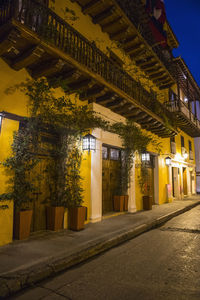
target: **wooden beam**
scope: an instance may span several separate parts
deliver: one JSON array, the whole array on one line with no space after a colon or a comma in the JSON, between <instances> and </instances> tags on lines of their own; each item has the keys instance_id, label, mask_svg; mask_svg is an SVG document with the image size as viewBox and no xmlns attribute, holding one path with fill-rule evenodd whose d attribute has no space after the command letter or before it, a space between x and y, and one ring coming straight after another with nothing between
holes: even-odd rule
<instances>
[{"instance_id":1,"label":"wooden beam","mask_svg":"<svg viewBox=\"0 0 200 300\"><path fill-rule=\"evenodd\" d=\"M93 9L103 1L100 0L93 0L91 1L85 5L83 7L82 5L82 10L83 14L88 14L92 13Z\"/></svg>"},{"instance_id":2,"label":"wooden beam","mask_svg":"<svg viewBox=\"0 0 200 300\"><path fill-rule=\"evenodd\" d=\"M146 72L147 70L151 70L156 68L160 65L156 62L151 62L147 64L142 66L142 68L140 65L140 68Z\"/></svg>"},{"instance_id":3,"label":"wooden beam","mask_svg":"<svg viewBox=\"0 0 200 300\"><path fill-rule=\"evenodd\" d=\"M149 79L154 79L158 78L163 77L164 73L164 71L159 71L155 73L152 73L152 75L150 74L147 75L151 78Z\"/></svg>"},{"instance_id":4,"label":"wooden beam","mask_svg":"<svg viewBox=\"0 0 200 300\"><path fill-rule=\"evenodd\" d=\"M134 45L128 49L124 49L125 52L130 55L134 54L135 52L143 50L145 48L144 44L139 43L135 45Z\"/></svg>"},{"instance_id":5,"label":"wooden beam","mask_svg":"<svg viewBox=\"0 0 200 300\"><path fill-rule=\"evenodd\" d=\"M48 62L47 62L40 67L35 68L32 72L32 76L35 78L44 77L42 76L48 77L62 70L62 69L65 64L65 62L61 59L53 59L52 61Z\"/></svg>"},{"instance_id":6,"label":"wooden beam","mask_svg":"<svg viewBox=\"0 0 200 300\"><path fill-rule=\"evenodd\" d=\"M79 97L79 99L83 101L84 100L88 100L92 98L96 98L96 97L104 94L105 92L105 87L101 86L97 86L95 87L94 87L85 91L85 92L80 94Z\"/></svg>"},{"instance_id":7,"label":"wooden beam","mask_svg":"<svg viewBox=\"0 0 200 300\"><path fill-rule=\"evenodd\" d=\"M118 41L122 38L124 38L128 32L129 26L126 26L119 30L114 33L110 34L110 38Z\"/></svg>"},{"instance_id":8,"label":"wooden beam","mask_svg":"<svg viewBox=\"0 0 200 300\"><path fill-rule=\"evenodd\" d=\"M126 102L125 102L123 98L119 98L115 100L107 105L107 107L111 109L111 110L116 108L119 107L123 106Z\"/></svg>"},{"instance_id":9,"label":"wooden beam","mask_svg":"<svg viewBox=\"0 0 200 300\"><path fill-rule=\"evenodd\" d=\"M112 6L108 8L102 12L98 14L92 18L94 24L100 23L102 21L110 17L115 12L116 8L113 6Z\"/></svg>"},{"instance_id":10,"label":"wooden beam","mask_svg":"<svg viewBox=\"0 0 200 300\"><path fill-rule=\"evenodd\" d=\"M23 68L25 68L29 66L35 62L40 59L45 51L42 47L37 45L27 51L23 53L15 59L12 63L11 67L15 69L15 70L19 70Z\"/></svg>"},{"instance_id":11,"label":"wooden beam","mask_svg":"<svg viewBox=\"0 0 200 300\"><path fill-rule=\"evenodd\" d=\"M89 88L88 87L92 81L91 79L83 79L83 80L73 83L69 84L69 89L70 87L71 92L77 91L81 91L83 89Z\"/></svg>"},{"instance_id":12,"label":"wooden beam","mask_svg":"<svg viewBox=\"0 0 200 300\"><path fill-rule=\"evenodd\" d=\"M161 90L166 89L172 86L173 85L172 81L171 83L164 85L159 86L160 91Z\"/></svg>"},{"instance_id":13,"label":"wooden beam","mask_svg":"<svg viewBox=\"0 0 200 300\"><path fill-rule=\"evenodd\" d=\"M107 32L109 29L113 27L117 24L122 24L121 19L122 21L122 17L120 16L118 17L112 21L107 23L103 25L101 25L102 30L103 32Z\"/></svg>"},{"instance_id":14,"label":"wooden beam","mask_svg":"<svg viewBox=\"0 0 200 300\"><path fill-rule=\"evenodd\" d=\"M105 94L105 95L97 97L96 99L96 103L99 104L104 105L110 102L113 102L118 96L112 93L113 92L109 92Z\"/></svg>"},{"instance_id":15,"label":"wooden beam","mask_svg":"<svg viewBox=\"0 0 200 300\"><path fill-rule=\"evenodd\" d=\"M133 35L131 36L130 36L124 40L123 41L123 45L121 45L125 47L124 48L130 47L133 43L137 42L139 39L137 35Z\"/></svg>"},{"instance_id":16,"label":"wooden beam","mask_svg":"<svg viewBox=\"0 0 200 300\"><path fill-rule=\"evenodd\" d=\"M156 62L156 61L153 56L148 56L150 57L146 57L145 61L144 59L140 60L138 60L136 61L136 65L141 67L147 65L147 64Z\"/></svg>"},{"instance_id":17,"label":"wooden beam","mask_svg":"<svg viewBox=\"0 0 200 300\"><path fill-rule=\"evenodd\" d=\"M19 39L21 35L21 33L16 29L12 29L9 33L9 34L4 35L0 40L0 56L5 53L9 51L10 49L11 48L16 45L17 41L17 39Z\"/></svg>"},{"instance_id":18,"label":"wooden beam","mask_svg":"<svg viewBox=\"0 0 200 300\"><path fill-rule=\"evenodd\" d=\"M124 116L126 113L126 112L130 110L130 103L124 103L124 105L120 107L118 107L115 109L114 110L116 113L121 114Z\"/></svg>"},{"instance_id":19,"label":"wooden beam","mask_svg":"<svg viewBox=\"0 0 200 300\"><path fill-rule=\"evenodd\" d=\"M66 86L66 89L70 83L73 83L78 80L81 76L82 75L81 72L76 69L73 69L66 71L63 73L57 75L59 76L53 76L49 78L48 79L51 85L55 88L61 86L59 85Z\"/></svg>"},{"instance_id":20,"label":"wooden beam","mask_svg":"<svg viewBox=\"0 0 200 300\"><path fill-rule=\"evenodd\" d=\"M140 42L136 43L132 43L134 44L127 46L123 48L125 52L126 51L128 53L132 51L132 50L141 49L139 48L144 48L144 44Z\"/></svg>"}]
</instances>

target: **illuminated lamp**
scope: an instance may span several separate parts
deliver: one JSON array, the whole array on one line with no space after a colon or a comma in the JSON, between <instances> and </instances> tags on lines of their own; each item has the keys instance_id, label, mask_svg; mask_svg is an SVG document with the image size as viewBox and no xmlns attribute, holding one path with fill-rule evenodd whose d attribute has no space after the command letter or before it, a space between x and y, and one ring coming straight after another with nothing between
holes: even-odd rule
<instances>
[{"instance_id":1,"label":"illuminated lamp","mask_svg":"<svg viewBox=\"0 0 200 300\"><path fill-rule=\"evenodd\" d=\"M150 154L147 152L143 152L141 156L142 162L149 162L150 160Z\"/></svg>"},{"instance_id":2,"label":"illuminated lamp","mask_svg":"<svg viewBox=\"0 0 200 300\"><path fill-rule=\"evenodd\" d=\"M169 156L165 158L165 162L166 166L170 166L171 164L171 156L170 158Z\"/></svg>"},{"instance_id":3,"label":"illuminated lamp","mask_svg":"<svg viewBox=\"0 0 200 300\"><path fill-rule=\"evenodd\" d=\"M83 137L83 142L82 149L87 151L91 151L91 150L95 151L96 149L96 137L92 136L94 135L88 134Z\"/></svg>"}]
</instances>

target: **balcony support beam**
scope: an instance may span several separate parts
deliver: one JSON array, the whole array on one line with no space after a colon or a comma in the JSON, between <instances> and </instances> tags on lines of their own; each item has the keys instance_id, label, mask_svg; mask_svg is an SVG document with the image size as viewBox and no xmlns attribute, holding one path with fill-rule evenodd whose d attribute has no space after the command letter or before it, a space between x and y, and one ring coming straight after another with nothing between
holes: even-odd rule
<instances>
[{"instance_id":1,"label":"balcony support beam","mask_svg":"<svg viewBox=\"0 0 200 300\"><path fill-rule=\"evenodd\" d=\"M40 59L45 52L45 51L42 47L38 46L36 46L31 49L23 53L12 62L12 66L15 70L19 70L27 67L35 62Z\"/></svg>"}]
</instances>

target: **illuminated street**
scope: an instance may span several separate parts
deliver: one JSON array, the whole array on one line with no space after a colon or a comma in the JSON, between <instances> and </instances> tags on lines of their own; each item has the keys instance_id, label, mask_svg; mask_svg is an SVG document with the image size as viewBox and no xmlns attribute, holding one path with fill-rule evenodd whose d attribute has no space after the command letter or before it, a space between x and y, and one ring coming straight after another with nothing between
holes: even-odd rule
<instances>
[{"instance_id":1,"label":"illuminated street","mask_svg":"<svg viewBox=\"0 0 200 300\"><path fill-rule=\"evenodd\" d=\"M25 291L12 299L89 299L124 299L151 300L167 299L171 300L180 299L191 300L196 299L200 299L200 229L200 206L197 207L173 219L160 228L155 229L140 236L93 259L54 278L41 283L34 288Z\"/></svg>"}]
</instances>

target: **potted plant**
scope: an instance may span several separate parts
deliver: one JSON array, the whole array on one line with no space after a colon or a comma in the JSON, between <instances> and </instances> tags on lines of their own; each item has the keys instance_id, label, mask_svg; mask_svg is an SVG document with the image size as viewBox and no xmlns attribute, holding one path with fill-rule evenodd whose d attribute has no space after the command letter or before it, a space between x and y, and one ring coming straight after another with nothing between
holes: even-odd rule
<instances>
[{"instance_id":1,"label":"potted plant","mask_svg":"<svg viewBox=\"0 0 200 300\"><path fill-rule=\"evenodd\" d=\"M153 196L149 195L149 187L147 183L147 167L144 166L146 165L141 165L141 175L139 177L139 183L141 191L143 196L142 195L143 209L146 210L151 210L152 208L152 197Z\"/></svg>"},{"instance_id":2,"label":"potted plant","mask_svg":"<svg viewBox=\"0 0 200 300\"><path fill-rule=\"evenodd\" d=\"M82 159L82 155L78 148L79 147L73 146L72 150L70 152L67 165L66 186L66 194L67 204L69 215L69 228L76 231L82 230L84 227L85 218L86 214L86 207L82 206L83 200L83 190L81 186L82 176L81 178L80 172L80 168Z\"/></svg>"},{"instance_id":3,"label":"potted plant","mask_svg":"<svg viewBox=\"0 0 200 300\"><path fill-rule=\"evenodd\" d=\"M47 181L48 191L49 189L49 194L46 200L48 204L46 211L46 225L48 230L57 231L63 229L64 214L66 203L65 191L66 183L66 170L67 148L67 135L57 131L57 140L54 148L53 154L46 167L45 172L45 177Z\"/></svg>"},{"instance_id":4,"label":"potted plant","mask_svg":"<svg viewBox=\"0 0 200 300\"><path fill-rule=\"evenodd\" d=\"M121 173L119 179L117 195L114 195L114 200L113 198L114 204L114 211L120 211L120 212L124 211L128 211L128 197L127 192L130 180L130 171L132 167L132 159L130 153L124 149L125 150L121 151Z\"/></svg>"},{"instance_id":5,"label":"potted plant","mask_svg":"<svg viewBox=\"0 0 200 300\"><path fill-rule=\"evenodd\" d=\"M34 154L34 140L33 135L34 131L34 127L31 121L29 121L16 132L14 132L13 141L11 148L12 150L12 155L9 157L2 163L10 177L8 189L10 191L1 195L0 196L0 200L14 200L14 237L17 239L24 239L29 237L30 233L31 223L33 210L32 212L31 202L33 201L33 193L36 189L35 181L37 176L36 177L36 172L34 169L37 164L38 162ZM32 171L34 170L34 174Z\"/></svg>"}]
</instances>

